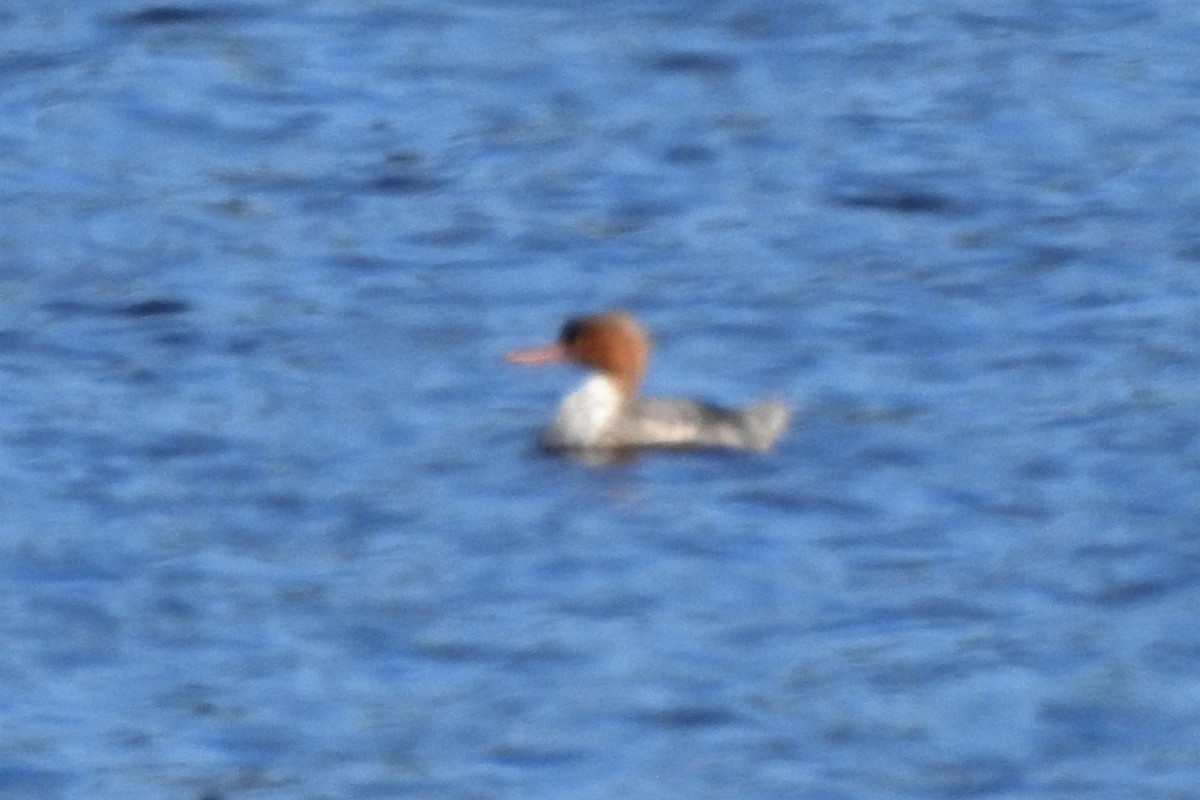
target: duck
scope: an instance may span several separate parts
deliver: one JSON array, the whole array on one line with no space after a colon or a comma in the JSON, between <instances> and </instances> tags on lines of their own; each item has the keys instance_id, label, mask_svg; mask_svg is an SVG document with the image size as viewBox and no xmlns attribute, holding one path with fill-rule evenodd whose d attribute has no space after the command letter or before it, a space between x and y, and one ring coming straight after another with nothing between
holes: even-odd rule
<instances>
[{"instance_id":1,"label":"duck","mask_svg":"<svg viewBox=\"0 0 1200 800\"><path fill-rule=\"evenodd\" d=\"M567 319L554 343L506 352L505 361L522 366L569 362L588 373L581 385L563 397L552 420L541 430L537 445L544 451L612 452L649 448L684 449L709 448L768 451L783 433L789 420L789 409L781 400L767 399L739 408L726 408L687 398L643 397L638 392L649 360L650 342L642 326L626 310L618 309Z\"/></svg>"}]
</instances>

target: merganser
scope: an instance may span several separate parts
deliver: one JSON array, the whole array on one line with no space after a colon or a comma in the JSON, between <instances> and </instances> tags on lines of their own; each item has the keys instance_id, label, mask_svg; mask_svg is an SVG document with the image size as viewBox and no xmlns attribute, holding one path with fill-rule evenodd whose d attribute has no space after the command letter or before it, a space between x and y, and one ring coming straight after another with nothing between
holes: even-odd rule
<instances>
[{"instance_id":1,"label":"merganser","mask_svg":"<svg viewBox=\"0 0 1200 800\"><path fill-rule=\"evenodd\" d=\"M520 364L540 364L570 361L591 373L579 388L564 397L553 420L542 430L538 445L547 450L615 451L644 447L701 448L710 447L767 450L784 430L790 412L779 400L766 400L738 409L726 409L687 399L638 397L637 390L648 361L648 340L640 325L627 312L615 310L567 320L554 344L507 353L505 361Z\"/></svg>"}]
</instances>

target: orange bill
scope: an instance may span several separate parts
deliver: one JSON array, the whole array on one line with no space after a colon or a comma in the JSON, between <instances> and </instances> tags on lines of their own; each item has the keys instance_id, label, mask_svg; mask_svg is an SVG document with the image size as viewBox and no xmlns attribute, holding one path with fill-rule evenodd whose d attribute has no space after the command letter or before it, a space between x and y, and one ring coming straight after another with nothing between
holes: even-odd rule
<instances>
[{"instance_id":1,"label":"orange bill","mask_svg":"<svg viewBox=\"0 0 1200 800\"><path fill-rule=\"evenodd\" d=\"M506 353L504 357L505 362L520 364L543 364L560 362L566 360L567 356L565 347L558 342L547 346L515 350Z\"/></svg>"}]
</instances>

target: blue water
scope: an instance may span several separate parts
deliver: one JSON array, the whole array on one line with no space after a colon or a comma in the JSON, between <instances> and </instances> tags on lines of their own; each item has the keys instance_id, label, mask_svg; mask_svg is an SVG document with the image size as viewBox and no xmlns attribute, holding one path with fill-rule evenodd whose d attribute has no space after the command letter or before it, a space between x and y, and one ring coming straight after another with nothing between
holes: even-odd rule
<instances>
[{"instance_id":1,"label":"blue water","mask_svg":"<svg viewBox=\"0 0 1200 800\"><path fill-rule=\"evenodd\" d=\"M1192 0L881 2L282 2L158 5L110 2L8 4L0 23L0 798L253 800L271 798L582 798L874 800L886 798L1191 799L1200 794L1200 9ZM772 454L656 454L605 467L543 457L531 447L536 430L577 375L501 365L504 350L552 338L564 316L618 305L638 313L656 337L649 390L735 404L774 394L793 404L796 424Z\"/></svg>"}]
</instances>

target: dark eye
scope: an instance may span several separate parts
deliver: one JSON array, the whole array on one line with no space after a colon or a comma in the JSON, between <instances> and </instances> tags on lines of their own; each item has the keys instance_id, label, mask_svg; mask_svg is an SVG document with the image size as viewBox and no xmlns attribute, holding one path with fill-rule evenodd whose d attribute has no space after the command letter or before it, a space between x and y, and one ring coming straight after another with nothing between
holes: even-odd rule
<instances>
[{"instance_id":1,"label":"dark eye","mask_svg":"<svg viewBox=\"0 0 1200 800\"><path fill-rule=\"evenodd\" d=\"M561 344L568 345L572 344L581 334L583 327L583 321L576 319L568 321L563 327L558 338Z\"/></svg>"}]
</instances>

